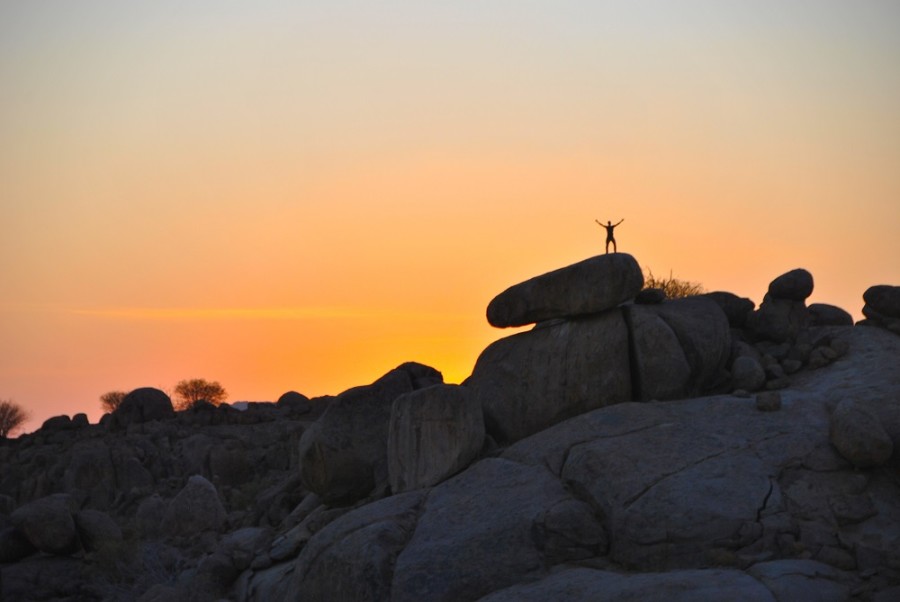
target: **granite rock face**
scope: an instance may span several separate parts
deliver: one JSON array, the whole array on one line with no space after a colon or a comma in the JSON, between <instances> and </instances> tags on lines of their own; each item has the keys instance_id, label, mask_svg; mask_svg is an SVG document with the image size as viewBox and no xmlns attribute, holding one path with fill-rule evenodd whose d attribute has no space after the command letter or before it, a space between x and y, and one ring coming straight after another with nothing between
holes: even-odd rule
<instances>
[{"instance_id":1,"label":"granite rock face","mask_svg":"<svg viewBox=\"0 0 900 602\"><path fill-rule=\"evenodd\" d=\"M453 385L436 385L400 396L393 402L387 448L389 477L392 492L398 493L436 485L468 466L477 456L483 447L485 432L482 408L467 388Z\"/></svg>"},{"instance_id":2,"label":"granite rock face","mask_svg":"<svg viewBox=\"0 0 900 602\"><path fill-rule=\"evenodd\" d=\"M637 261L629 254L615 253L597 256L563 268L541 275L511 287L493 299L487 308L487 317L490 324L497 327L521 326L557 318L571 318L603 312L635 297L643 285L643 275Z\"/></svg>"},{"instance_id":3,"label":"granite rock face","mask_svg":"<svg viewBox=\"0 0 900 602\"><path fill-rule=\"evenodd\" d=\"M98 425L67 419L53 420L36 433L0 443L0 600L256 600L301 599L342 601L469 600L894 600L900 590L900 488L895 474L900 433L900 338L891 332L891 288L866 293L868 327L854 327L830 308L804 307L812 280L798 270L774 281L760 310L752 312L752 302L727 293L668 300L655 295L541 320L534 329L502 339L487 347L464 385L444 385L439 372L420 364L404 364L370 385L314 400L292 392L279 402L158 413L140 411L120 422L113 414ZM768 311L778 339L757 326Z\"/></svg>"},{"instance_id":4,"label":"granite rock face","mask_svg":"<svg viewBox=\"0 0 900 602\"><path fill-rule=\"evenodd\" d=\"M498 340L485 349L477 361L472 375L465 383L483 408L487 431L499 441L508 442L515 441L565 419L593 409L631 399L631 381L628 353L628 335L624 319L620 311L609 311L592 317L561 321Z\"/></svg>"},{"instance_id":5,"label":"granite rock face","mask_svg":"<svg viewBox=\"0 0 900 602\"><path fill-rule=\"evenodd\" d=\"M434 369L418 364L408 363L395 369L368 386L356 387L341 394L331 403L320 418L305 431L300 441L300 473L305 487L319 495L325 503L346 504L363 498L380 484L386 484L388 479L387 458L387 444L393 401L401 395L425 387L443 382L442 376Z\"/></svg>"}]
</instances>

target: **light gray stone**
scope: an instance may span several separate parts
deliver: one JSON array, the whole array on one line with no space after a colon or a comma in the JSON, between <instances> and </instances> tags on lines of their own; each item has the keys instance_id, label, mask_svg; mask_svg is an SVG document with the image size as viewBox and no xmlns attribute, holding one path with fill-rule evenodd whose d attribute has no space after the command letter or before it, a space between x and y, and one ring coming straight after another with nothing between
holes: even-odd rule
<instances>
[{"instance_id":1,"label":"light gray stone","mask_svg":"<svg viewBox=\"0 0 900 602\"><path fill-rule=\"evenodd\" d=\"M473 461L483 446L485 431L481 406L467 388L453 385L437 385L400 396L393 402L388 441L388 468L392 493L399 493L434 485L457 473Z\"/></svg>"},{"instance_id":2,"label":"light gray stone","mask_svg":"<svg viewBox=\"0 0 900 602\"><path fill-rule=\"evenodd\" d=\"M497 327L520 326L551 319L589 315L610 309L636 296L643 286L643 274L636 260L624 252L597 256L563 268L541 275L511 287L493 299L486 310L489 324Z\"/></svg>"}]
</instances>

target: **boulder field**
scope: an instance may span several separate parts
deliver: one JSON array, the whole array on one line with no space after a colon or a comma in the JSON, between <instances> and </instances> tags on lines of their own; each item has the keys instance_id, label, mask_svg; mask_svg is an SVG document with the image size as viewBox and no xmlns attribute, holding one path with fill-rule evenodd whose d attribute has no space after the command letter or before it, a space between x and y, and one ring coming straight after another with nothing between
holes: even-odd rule
<instances>
[{"instance_id":1,"label":"boulder field","mask_svg":"<svg viewBox=\"0 0 900 602\"><path fill-rule=\"evenodd\" d=\"M488 345L462 385L447 385L435 369L410 361L374 382L331 397L310 399L291 391L275 403L250 403L243 412L225 405L174 412L165 392L144 388L130 393L119 410L94 426L82 418L56 417L32 434L0 442L0 593L1 600L301 600L356 601L701 600L900 600L900 335L900 286L877 285L864 292L864 321L854 326L848 312L828 304L805 305L814 287L812 274L798 268L773 279L761 304L721 291L677 300L642 290L643 280L635 258L619 253L592 258L509 287L488 305L488 320L497 327L535 325Z\"/></svg>"}]
</instances>

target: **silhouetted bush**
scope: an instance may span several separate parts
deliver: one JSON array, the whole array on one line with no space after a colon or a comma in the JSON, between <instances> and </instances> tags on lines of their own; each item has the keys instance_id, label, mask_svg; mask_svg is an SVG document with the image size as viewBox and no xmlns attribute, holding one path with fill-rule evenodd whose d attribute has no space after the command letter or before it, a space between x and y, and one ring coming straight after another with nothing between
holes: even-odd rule
<instances>
[{"instance_id":1,"label":"silhouetted bush","mask_svg":"<svg viewBox=\"0 0 900 602\"><path fill-rule=\"evenodd\" d=\"M111 413L118 409L119 406L127 393L123 391L110 391L100 396L101 404L105 412Z\"/></svg>"},{"instance_id":2,"label":"silhouetted bush","mask_svg":"<svg viewBox=\"0 0 900 602\"><path fill-rule=\"evenodd\" d=\"M10 400L0 400L0 438L7 437L20 427L28 418L28 414L22 407Z\"/></svg>"},{"instance_id":3,"label":"silhouetted bush","mask_svg":"<svg viewBox=\"0 0 900 602\"><path fill-rule=\"evenodd\" d=\"M209 382L204 379L189 379L180 381L176 386L174 390L175 395L174 406L176 410L185 410L190 408L200 401L205 401L214 405L219 405L224 402L227 397L227 391L216 381Z\"/></svg>"},{"instance_id":4,"label":"silhouetted bush","mask_svg":"<svg viewBox=\"0 0 900 602\"><path fill-rule=\"evenodd\" d=\"M660 289L664 291L667 298L672 299L687 297L704 293L705 289L699 283L678 279L674 277L671 270L668 278L660 278L655 276L650 268L646 268L644 289Z\"/></svg>"}]
</instances>

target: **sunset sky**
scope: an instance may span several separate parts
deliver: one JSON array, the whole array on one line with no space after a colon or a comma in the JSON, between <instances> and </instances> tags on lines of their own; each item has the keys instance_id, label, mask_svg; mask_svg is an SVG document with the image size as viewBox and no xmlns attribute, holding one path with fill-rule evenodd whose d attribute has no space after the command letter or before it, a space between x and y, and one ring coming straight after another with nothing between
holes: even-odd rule
<instances>
[{"instance_id":1,"label":"sunset sky","mask_svg":"<svg viewBox=\"0 0 900 602\"><path fill-rule=\"evenodd\" d=\"M812 271L816 286L810 302L834 303L861 319L862 293L870 284L900 284L900 3L893 1L461 1L186 1L6 0L0 7L0 397L13 400L31 412L30 431L52 415L82 413L99 420L101 393L149 385L170 390L185 377L219 380L233 400L272 400L292 388L313 397L368 383L407 359L433 365L452 383L466 378L483 347L508 332L489 327L483 315L489 299L513 283L603 252L604 232L593 220L626 220L617 230L618 247L647 268L761 301L770 279L797 266Z\"/></svg>"}]
</instances>

